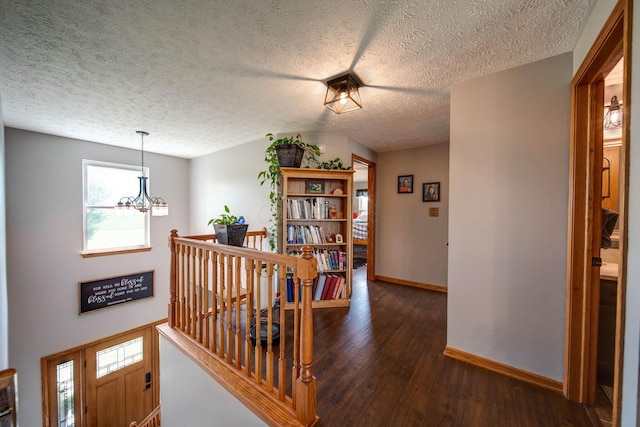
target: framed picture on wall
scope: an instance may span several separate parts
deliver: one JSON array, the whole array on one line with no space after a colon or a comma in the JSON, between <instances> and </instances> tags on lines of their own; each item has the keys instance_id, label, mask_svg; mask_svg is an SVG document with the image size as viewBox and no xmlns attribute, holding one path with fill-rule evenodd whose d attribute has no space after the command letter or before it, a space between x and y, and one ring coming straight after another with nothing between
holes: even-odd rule
<instances>
[{"instance_id":1,"label":"framed picture on wall","mask_svg":"<svg viewBox=\"0 0 640 427\"><path fill-rule=\"evenodd\" d=\"M440 201L440 182L433 182L429 183L423 183L423 202L429 202Z\"/></svg>"},{"instance_id":2,"label":"framed picture on wall","mask_svg":"<svg viewBox=\"0 0 640 427\"><path fill-rule=\"evenodd\" d=\"M413 193L413 175L402 175L398 176L398 183L397 181L398 189L398 193Z\"/></svg>"}]
</instances>

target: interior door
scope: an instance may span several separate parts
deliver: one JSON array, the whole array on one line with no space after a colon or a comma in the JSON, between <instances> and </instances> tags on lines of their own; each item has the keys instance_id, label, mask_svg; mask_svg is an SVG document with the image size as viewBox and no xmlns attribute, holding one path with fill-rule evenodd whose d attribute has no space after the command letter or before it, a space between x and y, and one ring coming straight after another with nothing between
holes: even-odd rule
<instances>
[{"instance_id":1,"label":"interior door","mask_svg":"<svg viewBox=\"0 0 640 427\"><path fill-rule=\"evenodd\" d=\"M152 411L153 388L152 383L152 336L151 328L145 328L101 343L87 348L86 353L86 413L87 427L126 427L133 421L139 421Z\"/></svg>"}]
</instances>

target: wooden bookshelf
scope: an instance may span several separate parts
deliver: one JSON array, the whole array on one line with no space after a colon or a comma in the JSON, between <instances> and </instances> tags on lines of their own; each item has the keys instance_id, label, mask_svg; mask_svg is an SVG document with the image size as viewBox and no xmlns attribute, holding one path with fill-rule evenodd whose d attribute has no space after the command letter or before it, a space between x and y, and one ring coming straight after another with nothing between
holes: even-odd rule
<instances>
[{"instance_id":1,"label":"wooden bookshelf","mask_svg":"<svg viewBox=\"0 0 640 427\"><path fill-rule=\"evenodd\" d=\"M314 286L313 308L340 307L349 306L352 289L352 268L353 264L352 243L352 190L353 170L331 170L300 168L282 168L282 225L280 247L283 253L291 255L298 255L305 244L313 247L318 264L319 275L325 275L325 284L330 283L329 278L336 275L339 292L335 292L335 297L327 292L323 298ZM288 301L287 294L290 290L284 290L284 299ZM291 304L285 303L285 308L290 308Z\"/></svg>"}]
</instances>

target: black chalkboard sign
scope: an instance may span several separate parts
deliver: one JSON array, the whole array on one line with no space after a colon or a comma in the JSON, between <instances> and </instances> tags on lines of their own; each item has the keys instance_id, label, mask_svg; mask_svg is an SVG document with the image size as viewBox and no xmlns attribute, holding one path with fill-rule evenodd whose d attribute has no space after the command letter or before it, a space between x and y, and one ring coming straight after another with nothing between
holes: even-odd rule
<instances>
[{"instance_id":1,"label":"black chalkboard sign","mask_svg":"<svg viewBox=\"0 0 640 427\"><path fill-rule=\"evenodd\" d=\"M79 283L79 313L82 314L87 312L104 308L153 296L153 275L154 271L146 271L148 272L135 273L127 275L102 279Z\"/></svg>"}]
</instances>

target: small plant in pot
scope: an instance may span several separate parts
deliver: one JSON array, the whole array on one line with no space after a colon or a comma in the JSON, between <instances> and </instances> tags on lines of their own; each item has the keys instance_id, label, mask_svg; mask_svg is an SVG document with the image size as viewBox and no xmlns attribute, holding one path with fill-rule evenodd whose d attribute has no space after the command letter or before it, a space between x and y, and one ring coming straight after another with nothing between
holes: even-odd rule
<instances>
[{"instance_id":1,"label":"small plant in pot","mask_svg":"<svg viewBox=\"0 0 640 427\"><path fill-rule=\"evenodd\" d=\"M313 144L309 144L303 141L300 133L295 136L284 137L276 139L274 135L270 133L266 135L271 143L267 149L265 155L265 160L270 166L276 162L278 167L301 167L303 158L310 162L317 163L317 158L320 154L319 147Z\"/></svg>"},{"instance_id":2,"label":"small plant in pot","mask_svg":"<svg viewBox=\"0 0 640 427\"><path fill-rule=\"evenodd\" d=\"M221 214L218 218L209 219L208 225L213 225L215 231L217 243L242 247L248 227L243 216L236 216L231 214L229 208L226 204L224 207L225 213Z\"/></svg>"}]
</instances>

